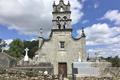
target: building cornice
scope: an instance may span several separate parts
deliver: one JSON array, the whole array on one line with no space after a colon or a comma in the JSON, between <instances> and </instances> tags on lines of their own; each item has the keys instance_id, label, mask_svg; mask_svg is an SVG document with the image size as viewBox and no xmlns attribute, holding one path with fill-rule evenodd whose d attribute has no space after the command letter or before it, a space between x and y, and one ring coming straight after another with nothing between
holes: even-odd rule
<instances>
[{"instance_id":1,"label":"building cornice","mask_svg":"<svg viewBox=\"0 0 120 80\"><path fill-rule=\"evenodd\" d=\"M70 13L71 15L71 11L65 11L61 12L57 11L56 12L52 12L52 14L59 14L62 13L60 14Z\"/></svg>"},{"instance_id":2,"label":"building cornice","mask_svg":"<svg viewBox=\"0 0 120 80\"><path fill-rule=\"evenodd\" d=\"M66 20L58 20L61 21L72 21L72 19L68 19ZM59 21L57 20L51 20L54 21Z\"/></svg>"},{"instance_id":3,"label":"building cornice","mask_svg":"<svg viewBox=\"0 0 120 80\"><path fill-rule=\"evenodd\" d=\"M68 31L72 32L72 29L53 29L50 31L55 32L61 32Z\"/></svg>"}]
</instances>

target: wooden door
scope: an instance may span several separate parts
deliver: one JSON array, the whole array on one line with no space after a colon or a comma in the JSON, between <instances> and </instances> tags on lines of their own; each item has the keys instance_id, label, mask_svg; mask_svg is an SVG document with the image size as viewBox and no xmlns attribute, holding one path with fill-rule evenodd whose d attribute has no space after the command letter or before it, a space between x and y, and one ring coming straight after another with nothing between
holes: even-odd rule
<instances>
[{"instance_id":1,"label":"wooden door","mask_svg":"<svg viewBox=\"0 0 120 80\"><path fill-rule=\"evenodd\" d=\"M58 70L59 76L67 77L67 63L58 63Z\"/></svg>"}]
</instances>

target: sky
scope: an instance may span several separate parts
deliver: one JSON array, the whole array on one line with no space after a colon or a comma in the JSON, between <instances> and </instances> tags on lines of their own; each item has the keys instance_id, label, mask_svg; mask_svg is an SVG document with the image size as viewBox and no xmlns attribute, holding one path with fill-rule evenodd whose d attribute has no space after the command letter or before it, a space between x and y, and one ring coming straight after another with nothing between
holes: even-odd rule
<instances>
[{"instance_id":1,"label":"sky","mask_svg":"<svg viewBox=\"0 0 120 80\"><path fill-rule=\"evenodd\" d=\"M72 20L73 36L78 37L79 37L81 33L81 29L83 26L85 31L86 37L86 43L87 53L91 55L92 56L96 53L105 57L112 56L120 55L120 0L69 0L71 4L71 8L72 14L71 16ZM52 17L52 5L54 0L0 0L0 38L1 38L7 42L8 44L14 39L18 38L22 40L30 40L37 39L37 38L39 34L40 28L43 28L44 33L44 37L47 38L50 32L50 30L52 27L52 21L51 23ZM57 5L59 1L59 0L55 0L56 2ZM66 4L68 1L68 0L64 0Z\"/></svg>"}]
</instances>

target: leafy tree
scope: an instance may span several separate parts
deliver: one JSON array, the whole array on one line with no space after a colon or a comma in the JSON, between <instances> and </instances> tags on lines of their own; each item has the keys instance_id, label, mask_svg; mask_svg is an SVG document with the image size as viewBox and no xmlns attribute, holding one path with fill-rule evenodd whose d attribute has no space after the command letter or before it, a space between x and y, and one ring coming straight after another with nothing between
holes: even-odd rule
<instances>
[{"instance_id":1,"label":"leafy tree","mask_svg":"<svg viewBox=\"0 0 120 80\"><path fill-rule=\"evenodd\" d=\"M117 55L116 57L111 57L105 58L107 61L112 63L112 67L120 67L120 59Z\"/></svg>"},{"instance_id":2,"label":"leafy tree","mask_svg":"<svg viewBox=\"0 0 120 80\"><path fill-rule=\"evenodd\" d=\"M13 40L13 42L8 46L10 46L9 51L9 53L7 53L13 57L18 58L20 58L21 57L24 51L24 46L23 42L19 39L17 39Z\"/></svg>"},{"instance_id":3,"label":"leafy tree","mask_svg":"<svg viewBox=\"0 0 120 80\"><path fill-rule=\"evenodd\" d=\"M112 61L112 66L115 67L120 67L120 60L118 56L117 56L113 58L112 57L111 63Z\"/></svg>"},{"instance_id":4,"label":"leafy tree","mask_svg":"<svg viewBox=\"0 0 120 80\"><path fill-rule=\"evenodd\" d=\"M16 58L19 58L23 56L24 54L25 56L25 51L24 50L25 48L29 48L29 50L28 54L30 58L34 58L32 57L36 54L35 53L38 49L38 41L21 41L20 39L17 39L13 40L13 41L10 45L10 47L8 53L10 55Z\"/></svg>"}]
</instances>

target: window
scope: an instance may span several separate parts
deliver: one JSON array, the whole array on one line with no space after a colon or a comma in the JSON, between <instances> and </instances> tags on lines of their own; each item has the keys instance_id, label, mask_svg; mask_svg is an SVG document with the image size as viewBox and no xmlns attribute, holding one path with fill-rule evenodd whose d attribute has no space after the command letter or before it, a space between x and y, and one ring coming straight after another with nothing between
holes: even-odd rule
<instances>
[{"instance_id":1,"label":"window","mask_svg":"<svg viewBox=\"0 0 120 80\"><path fill-rule=\"evenodd\" d=\"M65 42L64 41L60 41L60 48L65 48Z\"/></svg>"},{"instance_id":2,"label":"window","mask_svg":"<svg viewBox=\"0 0 120 80\"><path fill-rule=\"evenodd\" d=\"M60 9L60 12L63 12L64 10L62 6Z\"/></svg>"}]
</instances>

